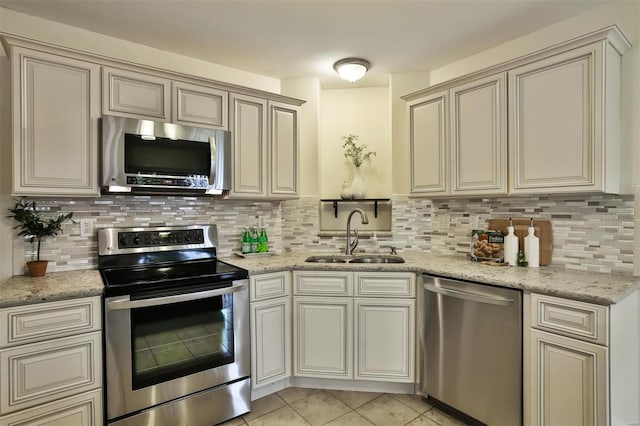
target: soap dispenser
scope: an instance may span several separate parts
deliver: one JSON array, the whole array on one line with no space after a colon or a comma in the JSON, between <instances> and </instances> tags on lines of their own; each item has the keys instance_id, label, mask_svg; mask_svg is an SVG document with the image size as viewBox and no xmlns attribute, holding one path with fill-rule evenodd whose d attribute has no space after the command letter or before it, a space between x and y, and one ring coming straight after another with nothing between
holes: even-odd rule
<instances>
[{"instance_id":1,"label":"soap dispenser","mask_svg":"<svg viewBox=\"0 0 640 426\"><path fill-rule=\"evenodd\" d=\"M535 236L534 232L535 230L533 224L533 218L531 218L530 225L528 229L528 234L524 240L524 249L525 259L528 263L528 267L539 267L539 238Z\"/></svg>"},{"instance_id":2,"label":"soap dispenser","mask_svg":"<svg viewBox=\"0 0 640 426\"><path fill-rule=\"evenodd\" d=\"M518 237L514 233L514 229L511 217L509 219L509 225L507 228L507 234L504 239L504 262L512 266L516 266L519 248L519 244Z\"/></svg>"}]
</instances>

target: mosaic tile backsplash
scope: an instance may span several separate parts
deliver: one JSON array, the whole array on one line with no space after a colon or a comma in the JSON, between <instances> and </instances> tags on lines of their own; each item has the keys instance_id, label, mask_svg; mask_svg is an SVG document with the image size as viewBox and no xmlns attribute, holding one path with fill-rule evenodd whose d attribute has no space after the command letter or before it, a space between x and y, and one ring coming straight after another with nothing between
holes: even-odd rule
<instances>
[{"instance_id":1,"label":"mosaic tile backsplash","mask_svg":"<svg viewBox=\"0 0 640 426\"><path fill-rule=\"evenodd\" d=\"M391 244L406 252L467 253L471 228L485 228L487 219L494 217L529 217L550 219L553 230L553 265L582 270L633 274L634 196L583 195L579 196L545 196L431 200L394 196L392 200L392 232L378 236L378 244ZM319 236L319 197L309 196L282 202L239 201L200 197L106 195L100 198L84 199L37 199L39 206L53 215L73 210L75 219L94 218L96 228L111 227L217 224L219 237L219 255L229 256L240 248L240 236L244 227L256 225L256 216L263 218L268 231L271 251L322 251L338 253L344 250L345 240L343 236ZM41 257L50 261L48 271L58 271L97 268L97 237L80 237L79 223L64 225L64 233L43 243ZM371 238L361 238L358 250L373 251L375 247ZM24 243L25 262L35 256L35 245ZM16 246L22 246L21 238L16 237Z\"/></svg>"},{"instance_id":2,"label":"mosaic tile backsplash","mask_svg":"<svg viewBox=\"0 0 640 426\"><path fill-rule=\"evenodd\" d=\"M38 206L52 215L72 211L75 224L64 224L63 232L54 239L44 240L41 250L41 258L49 261L48 272L97 268L97 237L80 237L79 219L87 218L95 219L95 228L124 227L173 226L203 224L217 224L218 236L218 252L220 256L230 256L232 252L240 250L240 237L245 226L257 226L256 216L262 218L268 231L270 248L275 251L282 251L282 222L280 202L254 202L227 200L203 197L149 196L121 196L105 195L100 198L82 199L36 199ZM31 260L35 253L35 246L27 243L23 244L25 249L25 261Z\"/></svg>"},{"instance_id":3,"label":"mosaic tile backsplash","mask_svg":"<svg viewBox=\"0 0 640 426\"><path fill-rule=\"evenodd\" d=\"M553 242L552 265L561 265L571 269L609 273L613 272L632 275L633 271L634 229L634 196L599 195L509 197L486 199L451 199L434 201L433 208L434 222L438 223L437 217L447 214L451 221L449 227L434 227L432 234L432 251L439 253L468 253L470 231L475 228L486 229L488 218L529 217L551 220Z\"/></svg>"}]
</instances>

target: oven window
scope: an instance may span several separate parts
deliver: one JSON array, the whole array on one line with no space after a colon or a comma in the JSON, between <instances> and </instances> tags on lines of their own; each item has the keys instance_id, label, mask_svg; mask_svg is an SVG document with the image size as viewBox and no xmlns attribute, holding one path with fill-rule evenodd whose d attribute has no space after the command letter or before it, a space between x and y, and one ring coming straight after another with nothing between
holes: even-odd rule
<instances>
[{"instance_id":1,"label":"oven window","mask_svg":"<svg viewBox=\"0 0 640 426\"><path fill-rule=\"evenodd\" d=\"M227 294L222 296L180 303L135 309L131 311L132 345L132 384L134 390L149 386L234 362L233 307L233 294Z\"/></svg>"}]
</instances>

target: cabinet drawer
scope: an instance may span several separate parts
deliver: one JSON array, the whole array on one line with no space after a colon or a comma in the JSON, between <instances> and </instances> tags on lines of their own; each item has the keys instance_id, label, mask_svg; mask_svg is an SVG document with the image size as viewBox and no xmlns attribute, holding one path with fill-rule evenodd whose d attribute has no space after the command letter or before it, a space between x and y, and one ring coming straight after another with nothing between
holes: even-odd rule
<instances>
[{"instance_id":1,"label":"cabinet drawer","mask_svg":"<svg viewBox=\"0 0 640 426\"><path fill-rule=\"evenodd\" d=\"M9 413L101 387L102 382L101 355L101 332L94 332L78 336L66 337L45 342L20 346L0 351L0 407L0 413Z\"/></svg>"},{"instance_id":2,"label":"cabinet drawer","mask_svg":"<svg viewBox=\"0 0 640 426\"><path fill-rule=\"evenodd\" d=\"M91 331L100 330L101 319L100 297L73 299L64 301L18 306L0 310L0 348L20 344L29 343Z\"/></svg>"},{"instance_id":3,"label":"cabinet drawer","mask_svg":"<svg viewBox=\"0 0 640 426\"><path fill-rule=\"evenodd\" d=\"M61 425L70 426L99 426L103 424L102 418L103 414L102 410L102 391L99 389L90 392L56 401L36 407L5 416L0 417L0 426L57 426Z\"/></svg>"},{"instance_id":4,"label":"cabinet drawer","mask_svg":"<svg viewBox=\"0 0 640 426\"><path fill-rule=\"evenodd\" d=\"M415 278L415 274L411 273L355 273L355 278L356 296L373 297L393 297L414 298L416 294Z\"/></svg>"},{"instance_id":5,"label":"cabinet drawer","mask_svg":"<svg viewBox=\"0 0 640 426\"><path fill-rule=\"evenodd\" d=\"M532 312L533 316L532 321L533 327L554 332L603 345L608 345L608 309L603 306L531 293Z\"/></svg>"},{"instance_id":6,"label":"cabinet drawer","mask_svg":"<svg viewBox=\"0 0 640 426\"><path fill-rule=\"evenodd\" d=\"M349 272L317 271L294 272L294 295L309 295L332 296L353 296L353 274Z\"/></svg>"},{"instance_id":7,"label":"cabinet drawer","mask_svg":"<svg viewBox=\"0 0 640 426\"><path fill-rule=\"evenodd\" d=\"M255 301L268 299L285 296L289 296L291 293L291 276L290 272L286 271L284 272L280 272L258 275L250 277L250 301Z\"/></svg>"}]
</instances>

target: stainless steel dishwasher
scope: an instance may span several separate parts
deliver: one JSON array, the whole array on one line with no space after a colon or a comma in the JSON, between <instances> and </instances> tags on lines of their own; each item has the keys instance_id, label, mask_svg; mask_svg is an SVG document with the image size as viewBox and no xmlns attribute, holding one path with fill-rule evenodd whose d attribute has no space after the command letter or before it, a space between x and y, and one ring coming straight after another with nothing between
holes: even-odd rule
<instances>
[{"instance_id":1,"label":"stainless steel dishwasher","mask_svg":"<svg viewBox=\"0 0 640 426\"><path fill-rule=\"evenodd\" d=\"M522 424L522 293L518 290L423 275L422 346L421 391L426 398L443 408L451 408L482 423L493 426L513 426Z\"/></svg>"}]
</instances>

